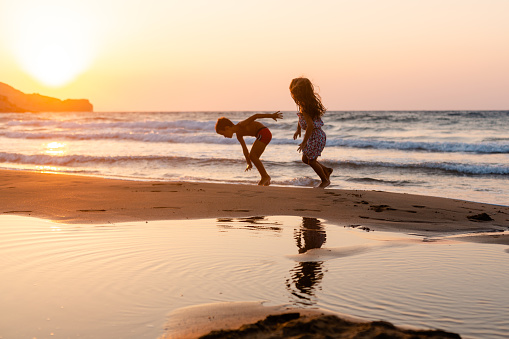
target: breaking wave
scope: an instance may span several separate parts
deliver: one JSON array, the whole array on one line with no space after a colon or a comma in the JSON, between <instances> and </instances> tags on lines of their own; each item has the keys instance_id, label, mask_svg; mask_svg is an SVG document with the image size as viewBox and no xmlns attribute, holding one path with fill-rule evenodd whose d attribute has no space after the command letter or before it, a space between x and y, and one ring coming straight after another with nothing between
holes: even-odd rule
<instances>
[{"instance_id":1,"label":"breaking wave","mask_svg":"<svg viewBox=\"0 0 509 339\"><path fill-rule=\"evenodd\" d=\"M172 165L177 166L218 166L241 165L246 162L242 159L216 158L199 158L175 156L159 156L155 155L137 156L104 156L74 155L54 156L45 154L33 155L29 155L14 153L0 152L0 163L8 163L42 165L69 166L79 166L112 165L124 166L128 163L147 163L153 167L159 167ZM437 170L453 174L468 175L509 175L509 166L500 164L475 163L477 164L446 162L410 162L410 163L370 161L328 161L327 165L337 168L345 168L349 167L364 168L393 168L413 170ZM308 182L308 179L299 178L295 179L287 180L288 184L294 186L309 186L313 183ZM303 165L299 162L288 163L273 161L266 161L272 166L294 166L298 168Z\"/></svg>"}]
</instances>

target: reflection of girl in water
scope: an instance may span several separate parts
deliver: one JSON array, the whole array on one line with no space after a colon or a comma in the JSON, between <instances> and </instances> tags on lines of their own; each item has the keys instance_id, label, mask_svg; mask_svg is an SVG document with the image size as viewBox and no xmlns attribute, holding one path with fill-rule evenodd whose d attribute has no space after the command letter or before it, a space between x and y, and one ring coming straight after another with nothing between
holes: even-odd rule
<instances>
[{"instance_id":1,"label":"reflection of girl in water","mask_svg":"<svg viewBox=\"0 0 509 339\"><path fill-rule=\"evenodd\" d=\"M300 300L296 301L297 304L312 305L315 303L312 299L316 287L323 278L323 272L322 268L323 262L319 261L311 261L307 262L300 262L290 271L292 283L288 279L286 285L291 295L298 297ZM300 229L295 231L295 238L299 253L304 253L313 248L319 248L325 243L326 239L325 231L321 225L319 220L315 218L309 218L303 217L303 221ZM294 288L291 287L293 282Z\"/></svg>"},{"instance_id":2,"label":"reflection of girl in water","mask_svg":"<svg viewBox=\"0 0 509 339\"><path fill-rule=\"evenodd\" d=\"M296 232L295 237L299 249L299 253L304 253L311 249L316 248L320 248L324 244L326 240L326 236L325 232L322 227L319 220L315 218L311 218L303 217L302 225L301 229ZM301 243L303 239L304 244Z\"/></svg>"}]
</instances>

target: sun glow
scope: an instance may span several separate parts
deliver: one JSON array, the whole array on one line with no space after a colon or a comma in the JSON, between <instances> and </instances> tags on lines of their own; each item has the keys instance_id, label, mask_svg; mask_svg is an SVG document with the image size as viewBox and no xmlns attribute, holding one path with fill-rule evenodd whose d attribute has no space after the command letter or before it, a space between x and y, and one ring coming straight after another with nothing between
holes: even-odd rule
<instances>
[{"instance_id":1,"label":"sun glow","mask_svg":"<svg viewBox=\"0 0 509 339\"><path fill-rule=\"evenodd\" d=\"M24 71L45 85L53 87L62 86L72 81L89 67L95 54L94 31L94 21L85 9L77 7L68 1L50 1L46 2L24 1L19 1L11 8L12 14L9 24L9 38L14 56Z\"/></svg>"},{"instance_id":2,"label":"sun glow","mask_svg":"<svg viewBox=\"0 0 509 339\"><path fill-rule=\"evenodd\" d=\"M45 146L45 153L51 155L57 156L61 156L65 154L66 152L66 145L65 143L55 142L51 142L46 145Z\"/></svg>"},{"instance_id":3,"label":"sun glow","mask_svg":"<svg viewBox=\"0 0 509 339\"><path fill-rule=\"evenodd\" d=\"M51 166L43 165L45 166L38 165L36 167L35 165L35 170L41 173L56 173L60 172L60 168L59 167Z\"/></svg>"}]
</instances>

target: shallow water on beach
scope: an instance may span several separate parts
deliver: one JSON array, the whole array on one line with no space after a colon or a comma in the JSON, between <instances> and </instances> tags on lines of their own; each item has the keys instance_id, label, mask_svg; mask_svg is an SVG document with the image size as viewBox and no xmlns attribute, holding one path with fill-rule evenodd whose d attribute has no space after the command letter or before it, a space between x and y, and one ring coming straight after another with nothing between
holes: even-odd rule
<instances>
[{"instance_id":1,"label":"shallow water on beach","mask_svg":"<svg viewBox=\"0 0 509 339\"><path fill-rule=\"evenodd\" d=\"M19 216L0 216L0 306L0 338L156 338L161 335L169 312L185 306L228 301L266 301L266 305L291 305L303 307L318 307L371 320L386 320L398 325L409 325L424 328L438 328L477 338L501 338L509 333L509 253L508 246L460 242L449 239L429 239L421 236L400 234L333 225L317 219L285 216L146 222L94 225L70 225Z\"/></svg>"}]
</instances>

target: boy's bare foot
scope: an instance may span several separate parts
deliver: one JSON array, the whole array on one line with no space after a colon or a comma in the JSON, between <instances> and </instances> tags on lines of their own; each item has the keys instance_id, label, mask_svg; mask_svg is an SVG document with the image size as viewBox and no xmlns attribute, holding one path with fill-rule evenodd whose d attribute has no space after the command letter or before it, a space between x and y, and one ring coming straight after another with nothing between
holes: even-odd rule
<instances>
[{"instance_id":1,"label":"boy's bare foot","mask_svg":"<svg viewBox=\"0 0 509 339\"><path fill-rule=\"evenodd\" d=\"M269 186L270 184L270 179L272 178L268 177L267 178L263 178L259 181L258 185L263 186Z\"/></svg>"}]
</instances>

